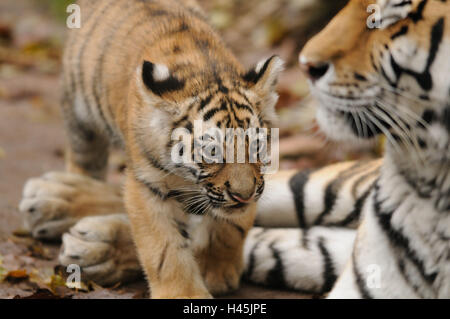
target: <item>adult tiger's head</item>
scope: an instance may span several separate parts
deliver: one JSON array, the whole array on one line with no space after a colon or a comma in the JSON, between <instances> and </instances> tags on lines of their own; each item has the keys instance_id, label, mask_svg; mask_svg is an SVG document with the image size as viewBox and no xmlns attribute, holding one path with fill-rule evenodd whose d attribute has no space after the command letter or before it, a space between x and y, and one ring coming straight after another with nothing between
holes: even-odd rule
<instances>
[{"instance_id":1,"label":"adult tiger's head","mask_svg":"<svg viewBox=\"0 0 450 319\"><path fill-rule=\"evenodd\" d=\"M385 134L393 147L418 151L423 154L430 150L440 149L444 158L450 159L449 148L450 112L449 104L450 76L450 2L439 0L350 0L346 7L334 18L324 30L306 44L299 57L302 70L308 75L313 93L320 101L317 117L319 123L329 136L343 140L351 138L370 138L381 133Z\"/></svg>"},{"instance_id":2,"label":"adult tiger's head","mask_svg":"<svg viewBox=\"0 0 450 319\"><path fill-rule=\"evenodd\" d=\"M171 186L173 195L186 203L186 207L191 213L202 214L211 210L216 216L237 216L250 204L254 204L262 194L264 187L261 156L255 161L249 159L249 146L250 138L244 138L244 158L237 159L239 150L238 131L230 141L234 140L233 153L227 151L232 148L225 138L232 128L248 133L250 129L267 129L267 135L276 120L275 107L278 97L275 89L277 78L283 67L283 61L276 56L262 61L248 71L242 69L238 63L225 57L214 65L202 65L203 61L191 61L189 69L174 65L144 61L137 73L138 102L134 110L133 131L137 142L149 165L160 171L160 175L145 179L161 181L172 175L175 179L189 181L190 185L181 181L182 187ZM214 134L220 132L221 138Z\"/></svg>"}]
</instances>

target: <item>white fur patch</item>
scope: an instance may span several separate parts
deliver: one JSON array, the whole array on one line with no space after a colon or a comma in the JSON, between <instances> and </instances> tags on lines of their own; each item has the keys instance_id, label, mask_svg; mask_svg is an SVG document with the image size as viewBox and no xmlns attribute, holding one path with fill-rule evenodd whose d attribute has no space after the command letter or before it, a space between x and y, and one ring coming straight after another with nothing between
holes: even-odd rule
<instances>
[{"instance_id":1,"label":"white fur patch","mask_svg":"<svg viewBox=\"0 0 450 319\"><path fill-rule=\"evenodd\" d=\"M307 64L308 62L307 58L305 57L307 56L301 55L300 54L299 59L300 64Z\"/></svg>"},{"instance_id":2,"label":"white fur patch","mask_svg":"<svg viewBox=\"0 0 450 319\"><path fill-rule=\"evenodd\" d=\"M264 60L259 61L257 65L256 66L255 70L258 74L260 72L267 60L268 59L264 59Z\"/></svg>"},{"instance_id":3,"label":"white fur patch","mask_svg":"<svg viewBox=\"0 0 450 319\"><path fill-rule=\"evenodd\" d=\"M165 65L161 64L156 64L154 65L153 76L155 81L163 81L168 79L170 75L169 69Z\"/></svg>"},{"instance_id":4,"label":"white fur patch","mask_svg":"<svg viewBox=\"0 0 450 319\"><path fill-rule=\"evenodd\" d=\"M266 227L297 227L298 225L297 217L292 192L290 189L287 181L272 180L268 180L266 184L266 189L262 196L258 205L257 216L257 221L258 225Z\"/></svg>"}]
</instances>

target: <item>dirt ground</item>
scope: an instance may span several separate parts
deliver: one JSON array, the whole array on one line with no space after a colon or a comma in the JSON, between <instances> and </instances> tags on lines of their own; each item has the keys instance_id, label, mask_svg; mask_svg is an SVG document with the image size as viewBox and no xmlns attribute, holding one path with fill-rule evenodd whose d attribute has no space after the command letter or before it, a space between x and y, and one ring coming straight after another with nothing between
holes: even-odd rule
<instances>
[{"instance_id":1,"label":"dirt ground","mask_svg":"<svg viewBox=\"0 0 450 319\"><path fill-rule=\"evenodd\" d=\"M82 291L71 290L63 285L64 269L56 267L59 243L44 243L33 240L22 229L21 217L17 207L20 200L23 186L27 179L41 175L47 171L64 170L64 133L58 107L59 61L64 28L33 0L2 0L0 4L0 298L142 298L147 296L145 280L131 284L110 288L103 288L91 283ZM286 156L282 163L283 167L311 167L349 157L366 156L367 152L354 153L333 146L325 148L323 140L310 134L291 134L290 130L299 130L300 123L312 123L311 112L301 109L302 119L292 122L292 114L298 114L298 109L282 107L299 103L305 91L305 83L295 67L289 67L280 82L281 89L280 114L285 123L281 150ZM296 292L272 290L244 283L238 292L225 297L232 298L310 298ZM120 182L121 156L114 155L111 162L111 181ZM290 56L292 46L280 43L274 50Z\"/></svg>"}]
</instances>

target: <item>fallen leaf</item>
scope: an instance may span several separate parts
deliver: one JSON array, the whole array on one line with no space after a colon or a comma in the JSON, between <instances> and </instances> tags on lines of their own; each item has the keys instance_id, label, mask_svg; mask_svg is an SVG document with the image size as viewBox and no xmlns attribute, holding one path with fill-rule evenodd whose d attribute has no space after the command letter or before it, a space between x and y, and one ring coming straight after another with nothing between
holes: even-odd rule
<instances>
[{"instance_id":1,"label":"fallen leaf","mask_svg":"<svg viewBox=\"0 0 450 319\"><path fill-rule=\"evenodd\" d=\"M8 44L12 42L13 37L13 33L10 25L2 24L0 24L0 39L4 44L8 43Z\"/></svg>"},{"instance_id":2,"label":"fallen leaf","mask_svg":"<svg viewBox=\"0 0 450 319\"><path fill-rule=\"evenodd\" d=\"M31 237L31 232L29 230L23 229L15 229L17 230L13 231L13 235L19 237ZM1 159L1 155L0 157Z\"/></svg>"},{"instance_id":3,"label":"fallen leaf","mask_svg":"<svg viewBox=\"0 0 450 319\"><path fill-rule=\"evenodd\" d=\"M17 270L9 271L6 275L5 280L9 282L14 283L19 282L25 280L29 278L29 276L26 270L20 269L22 270Z\"/></svg>"},{"instance_id":4,"label":"fallen leaf","mask_svg":"<svg viewBox=\"0 0 450 319\"><path fill-rule=\"evenodd\" d=\"M50 253L49 249L45 248L40 242L35 242L35 243L28 247L30 251L31 256L42 259L47 260L51 260L55 257Z\"/></svg>"},{"instance_id":5,"label":"fallen leaf","mask_svg":"<svg viewBox=\"0 0 450 319\"><path fill-rule=\"evenodd\" d=\"M3 264L3 256L0 255L0 283L4 280L7 274L7 270L2 266Z\"/></svg>"}]
</instances>

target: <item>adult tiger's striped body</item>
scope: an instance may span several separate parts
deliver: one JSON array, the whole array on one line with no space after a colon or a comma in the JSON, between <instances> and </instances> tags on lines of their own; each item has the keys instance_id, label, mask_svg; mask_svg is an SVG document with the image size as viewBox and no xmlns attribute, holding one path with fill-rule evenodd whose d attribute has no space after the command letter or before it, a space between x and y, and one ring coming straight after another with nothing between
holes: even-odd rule
<instances>
[{"instance_id":1,"label":"adult tiger's striped body","mask_svg":"<svg viewBox=\"0 0 450 319\"><path fill-rule=\"evenodd\" d=\"M315 294L328 292L343 269L347 260L351 253L357 226L359 225L363 208L378 176L381 160L365 162L349 162L332 165L315 171L298 172L294 171L280 173L268 178L266 182L266 191L259 202L255 228L250 231L244 251L246 269L245 276L248 280L270 286L289 288Z\"/></svg>"},{"instance_id":2,"label":"adult tiger's striped body","mask_svg":"<svg viewBox=\"0 0 450 319\"><path fill-rule=\"evenodd\" d=\"M342 226L353 219L353 212L363 211L363 218L357 232L354 247L352 235L340 229L310 227L303 230L252 230L247 243L247 271L250 279L260 282L279 280L283 285L316 292L329 290L338 275L342 273L328 297L336 298L450 298L450 76L450 65L448 57L450 53L450 2L435 0L351 0L341 13L318 35L307 44L300 55L301 66L310 78L312 90L320 102L317 119L328 135L345 141L370 138L381 133L385 134L388 140L386 153L380 167L375 169L357 198L348 195L348 188L358 188L357 168L341 171L331 183L318 183L311 175L292 179L292 185L300 185L301 190L295 197L300 226ZM377 5L381 15L377 29L368 27L373 24L367 11L373 3ZM319 197L319 205L313 204L315 195ZM347 182L340 182L342 175Z\"/></svg>"},{"instance_id":3,"label":"adult tiger's striped body","mask_svg":"<svg viewBox=\"0 0 450 319\"><path fill-rule=\"evenodd\" d=\"M262 62L247 72L206 22L195 1L185 0L81 0L82 28L69 32L64 58L63 92L63 113L68 131L68 171L101 179L105 177L109 144L114 140L125 146L128 159L124 198L140 260L155 298L174 297L203 298L237 288L242 270L242 252L244 239L254 220L256 200L261 196L264 184L260 163L180 163L172 159L172 131L181 127L192 133L195 128L194 121L202 121L203 132L214 126L224 131L228 128L269 128L274 118L277 95L275 91L276 78L282 67L282 61L276 56ZM53 237L59 235L82 216L124 212L120 197L104 184L70 174L49 174L42 180L32 180L26 186L21 207L36 237ZM96 273L104 280L112 282L135 275L138 267L132 266L118 273L112 264L95 265L80 258L76 253L87 250L77 241L69 243L70 235L66 234L61 260L65 263L81 263L85 274ZM83 184L90 185L90 193L78 196L62 185L68 181L71 186ZM61 192L70 192L70 204L61 198ZM188 139L192 146L207 134ZM188 152L186 143L177 153ZM47 217L51 220L50 224L41 224ZM125 243L131 243L129 236ZM124 219L119 217L116 224Z\"/></svg>"}]
</instances>

